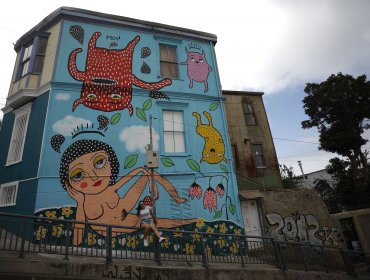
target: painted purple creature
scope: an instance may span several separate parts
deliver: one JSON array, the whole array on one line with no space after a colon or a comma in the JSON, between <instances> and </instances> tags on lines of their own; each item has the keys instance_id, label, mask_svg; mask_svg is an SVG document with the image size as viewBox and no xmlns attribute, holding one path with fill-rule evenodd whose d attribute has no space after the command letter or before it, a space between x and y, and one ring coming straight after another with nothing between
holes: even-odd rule
<instances>
[{"instance_id":1,"label":"painted purple creature","mask_svg":"<svg viewBox=\"0 0 370 280\"><path fill-rule=\"evenodd\" d=\"M207 63L205 55L204 50L202 50L202 53L194 52L190 52L186 47L185 50L187 54L187 60L181 63L183 65L187 65L187 73L189 80L189 88L193 88L193 81L199 82L203 82L204 84L204 92L208 92L208 79L209 73L212 71L212 67Z\"/></svg>"}]
</instances>

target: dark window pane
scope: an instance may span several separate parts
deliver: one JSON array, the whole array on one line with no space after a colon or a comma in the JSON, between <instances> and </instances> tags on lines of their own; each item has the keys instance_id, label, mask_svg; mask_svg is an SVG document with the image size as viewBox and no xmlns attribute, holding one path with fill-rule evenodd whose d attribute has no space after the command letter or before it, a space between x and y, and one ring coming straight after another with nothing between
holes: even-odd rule
<instances>
[{"instance_id":1,"label":"dark window pane","mask_svg":"<svg viewBox=\"0 0 370 280\"><path fill-rule=\"evenodd\" d=\"M40 37L37 51L37 55L45 55L46 51L46 48L48 39L46 38L41 38Z\"/></svg>"},{"instance_id":2,"label":"dark window pane","mask_svg":"<svg viewBox=\"0 0 370 280\"><path fill-rule=\"evenodd\" d=\"M44 62L44 58L45 60L44 56L37 56L35 60L34 68L34 72L39 73L41 73L43 68Z\"/></svg>"},{"instance_id":3,"label":"dark window pane","mask_svg":"<svg viewBox=\"0 0 370 280\"><path fill-rule=\"evenodd\" d=\"M257 167L264 167L266 166L263 153L262 147L263 146L259 144L255 144L253 145L252 146L252 150L256 166Z\"/></svg>"}]
</instances>

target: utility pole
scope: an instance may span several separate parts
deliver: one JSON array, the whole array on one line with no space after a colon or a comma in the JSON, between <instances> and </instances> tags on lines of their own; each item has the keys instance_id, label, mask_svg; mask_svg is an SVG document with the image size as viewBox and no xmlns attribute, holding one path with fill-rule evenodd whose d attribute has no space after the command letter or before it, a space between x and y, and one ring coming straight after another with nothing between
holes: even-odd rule
<instances>
[{"instance_id":1,"label":"utility pole","mask_svg":"<svg viewBox=\"0 0 370 280\"><path fill-rule=\"evenodd\" d=\"M154 215L156 216L156 199L154 191L155 187L154 178L154 167L150 167L151 179L151 189L152 209ZM152 155L153 151L153 145L152 128L152 120L153 118L151 114L149 118L150 134L150 152Z\"/></svg>"},{"instance_id":2,"label":"utility pole","mask_svg":"<svg viewBox=\"0 0 370 280\"><path fill-rule=\"evenodd\" d=\"M156 218L156 198L154 176L154 168L158 168L158 153L157 151L153 151L153 147L152 126L152 119L154 118L150 114L149 121L150 139L150 143L145 146L147 152L146 157L146 167L150 169L151 183L151 190L152 210L153 214ZM155 237L154 250L154 257L156 261L160 264L161 263L160 256L160 248L159 244L158 239L159 238Z\"/></svg>"}]
</instances>

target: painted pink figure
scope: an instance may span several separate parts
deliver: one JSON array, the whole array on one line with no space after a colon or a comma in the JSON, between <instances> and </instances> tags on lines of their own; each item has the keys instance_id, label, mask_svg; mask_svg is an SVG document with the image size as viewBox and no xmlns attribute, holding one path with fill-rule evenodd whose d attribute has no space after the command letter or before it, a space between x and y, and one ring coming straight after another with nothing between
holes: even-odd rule
<instances>
[{"instance_id":1,"label":"painted pink figure","mask_svg":"<svg viewBox=\"0 0 370 280\"><path fill-rule=\"evenodd\" d=\"M204 84L204 92L208 92L208 76L211 71L212 71L212 67L210 66L206 60L205 54L203 49L202 54L201 54L197 52L189 52L187 48L185 48L187 55L187 61L180 63L183 65L187 65L187 73L189 80L189 88L193 88L193 81L199 82L203 82Z\"/></svg>"},{"instance_id":2,"label":"painted pink figure","mask_svg":"<svg viewBox=\"0 0 370 280\"><path fill-rule=\"evenodd\" d=\"M103 111L116 111L128 108L130 116L133 114L133 108L131 104L132 96L132 85L145 89L156 90L172 84L171 79L164 79L158 82L146 82L139 79L132 73L132 63L134 48L141 38L137 35L133 40L129 42L125 48L120 50L115 50L96 47L97 39L101 36L101 32L95 32L89 41L86 62L86 68L84 72L78 70L76 64L76 55L83 50L80 48L73 50L69 56L68 69L72 77L76 80L83 81L83 85L80 98L74 102L72 110L74 111L78 105L82 104L93 109Z\"/></svg>"}]
</instances>

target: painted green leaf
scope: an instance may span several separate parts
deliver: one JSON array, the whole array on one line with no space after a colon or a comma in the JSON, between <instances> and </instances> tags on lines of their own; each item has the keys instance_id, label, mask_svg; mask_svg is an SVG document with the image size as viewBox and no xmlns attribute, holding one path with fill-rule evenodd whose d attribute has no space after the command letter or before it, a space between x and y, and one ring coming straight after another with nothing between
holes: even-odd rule
<instances>
[{"instance_id":1,"label":"painted green leaf","mask_svg":"<svg viewBox=\"0 0 370 280\"><path fill-rule=\"evenodd\" d=\"M217 109L219 105L219 103L217 102L215 102L211 104L209 108L210 111L213 111Z\"/></svg>"},{"instance_id":2,"label":"painted green leaf","mask_svg":"<svg viewBox=\"0 0 370 280\"><path fill-rule=\"evenodd\" d=\"M189 167L193 170L197 172L200 172L200 167L198 163L194 160L193 159L189 159L186 161Z\"/></svg>"},{"instance_id":3,"label":"painted green leaf","mask_svg":"<svg viewBox=\"0 0 370 280\"><path fill-rule=\"evenodd\" d=\"M233 216L236 210L236 206L234 204L230 204L229 207L229 209L232 215L233 213Z\"/></svg>"},{"instance_id":4,"label":"painted green leaf","mask_svg":"<svg viewBox=\"0 0 370 280\"><path fill-rule=\"evenodd\" d=\"M140 108L137 107L136 110L136 114L138 118L146 122L147 121L145 112Z\"/></svg>"},{"instance_id":5,"label":"painted green leaf","mask_svg":"<svg viewBox=\"0 0 370 280\"><path fill-rule=\"evenodd\" d=\"M117 124L120 120L121 116L121 113L117 113L112 116L110 121L112 125L113 125Z\"/></svg>"},{"instance_id":6,"label":"painted green leaf","mask_svg":"<svg viewBox=\"0 0 370 280\"><path fill-rule=\"evenodd\" d=\"M137 162L138 154L133 154L135 155L131 155L127 157L124 163L124 169L130 168L134 166Z\"/></svg>"},{"instance_id":7,"label":"painted green leaf","mask_svg":"<svg viewBox=\"0 0 370 280\"><path fill-rule=\"evenodd\" d=\"M216 211L214 218L220 218L222 215L222 211Z\"/></svg>"},{"instance_id":8,"label":"painted green leaf","mask_svg":"<svg viewBox=\"0 0 370 280\"><path fill-rule=\"evenodd\" d=\"M149 99L145 101L143 105L143 108L141 108L145 111L149 110L152 106L152 101L153 100Z\"/></svg>"},{"instance_id":9,"label":"painted green leaf","mask_svg":"<svg viewBox=\"0 0 370 280\"><path fill-rule=\"evenodd\" d=\"M220 165L221 170L225 173L228 173L228 169L225 165L221 164Z\"/></svg>"},{"instance_id":10,"label":"painted green leaf","mask_svg":"<svg viewBox=\"0 0 370 280\"><path fill-rule=\"evenodd\" d=\"M172 160L173 159L167 158L161 158L161 160L162 164L166 167L170 167L174 166L174 164Z\"/></svg>"}]
</instances>

